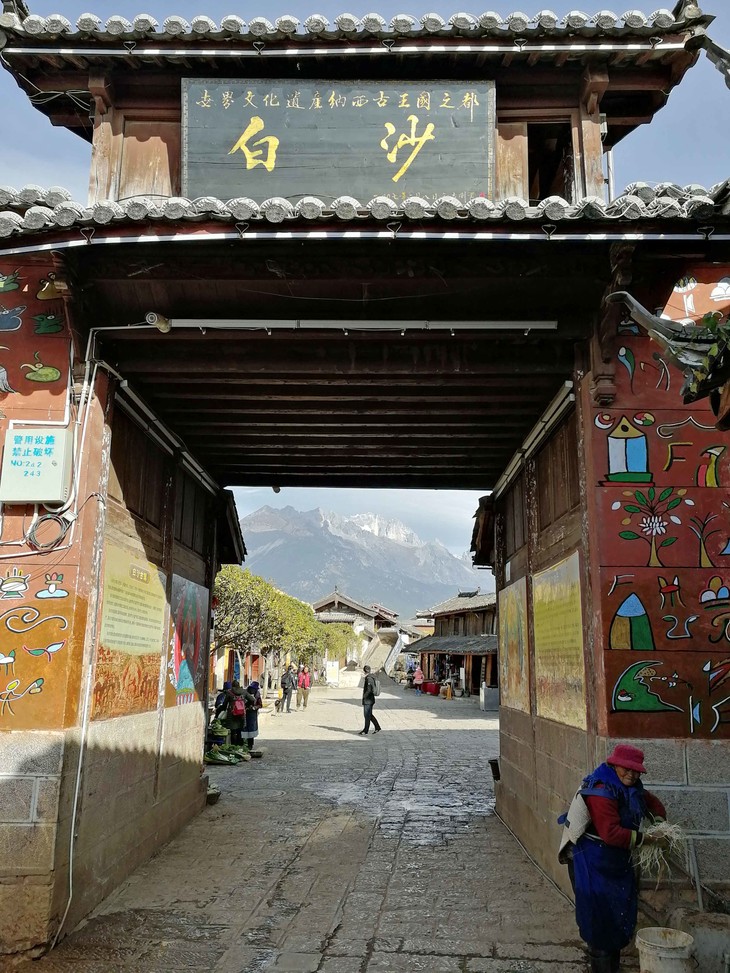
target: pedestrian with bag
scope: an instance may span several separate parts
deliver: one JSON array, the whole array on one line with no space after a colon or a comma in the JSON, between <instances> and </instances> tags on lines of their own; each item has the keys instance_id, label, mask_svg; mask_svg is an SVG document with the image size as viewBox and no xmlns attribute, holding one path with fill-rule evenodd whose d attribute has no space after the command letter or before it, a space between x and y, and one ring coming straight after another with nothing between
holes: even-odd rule
<instances>
[{"instance_id":1,"label":"pedestrian with bag","mask_svg":"<svg viewBox=\"0 0 730 973\"><path fill-rule=\"evenodd\" d=\"M227 707L224 722L230 731L232 745L242 745L242 733L246 725L246 693L238 680L233 680L227 695Z\"/></svg>"},{"instance_id":2,"label":"pedestrian with bag","mask_svg":"<svg viewBox=\"0 0 730 973\"><path fill-rule=\"evenodd\" d=\"M362 701L365 722L364 729L360 731L358 735L367 735L372 721L375 733L380 732L381 727L373 712L376 697L380 695L380 685L377 679L371 672L371 668L368 664L362 667L365 674L363 690Z\"/></svg>"},{"instance_id":3,"label":"pedestrian with bag","mask_svg":"<svg viewBox=\"0 0 730 973\"><path fill-rule=\"evenodd\" d=\"M298 676L296 703L297 711L301 705L303 710L306 710L311 686L311 678L308 665L304 665Z\"/></svg>"},{"instance_id":4,"label":"pedestrian with bag","mask_svg":"<svg viewBox=\"0 0 730 973\"><path fill-rule=\"evenodd\" d=\"M263 705L260 689L260 684L256 681L252 681L246 688L246 703L245 726L241 733L243 739L248 747L249 751L253 750L254 740L259 735L258 720L258 714Z\"/></svg>"},{"instance_id":5,"label":"pedestrian with bag","mask_svg":"<svg viewBox=\"0 0 730 973\"><path fill-rule=\"evenodd\" d=\"M290 665L281 678L282 699L280 705L280 712L291 713L291 701L293 692L297 685L297 678L294 670L294 666Z\"/></svg>"},{"instance_id":6,"label":"pedestrian with bag","mask_svg":"<svg viewBox=\"0 0 730 973\"><path fill-rule=\"evenodd\" d=\"M587 943L592 973L617 973L620 969L621 950L628 946L634 934L638 913L638 889L632 851L643 843L665 844L664 839L645 834L641 830L643 821L653 822L666 819L666 811L661 801L643 788L640 776L646 772L643 751L631 745L621 744L616 746L608 759L584 779L567 812L557 820L564 826L558 857L561 863L567 864L575 895L576 919L581 937Z\"/></svg>"}]
</instances>

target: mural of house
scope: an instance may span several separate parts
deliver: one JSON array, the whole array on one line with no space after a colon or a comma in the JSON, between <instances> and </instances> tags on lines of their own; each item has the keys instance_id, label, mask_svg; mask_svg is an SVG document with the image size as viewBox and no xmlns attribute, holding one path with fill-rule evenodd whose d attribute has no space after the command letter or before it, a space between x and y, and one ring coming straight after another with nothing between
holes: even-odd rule
<instances>
[{"instance_id":1,"label":"mural of house","mask_svg":"<svg viewBox=\"0 0 730 973\"><path fill-rule=\"evenodd\" d=\"M434 634L413 642L409 648L420 655L420 663L427 680L441 681L449 678L454 686L476 696L484 684L491 689L497 687L496 595L489 593L481 594L477 591L460 591L457 595L433 607L431 613L434 619Z\"/></svg>"}]
</instances>

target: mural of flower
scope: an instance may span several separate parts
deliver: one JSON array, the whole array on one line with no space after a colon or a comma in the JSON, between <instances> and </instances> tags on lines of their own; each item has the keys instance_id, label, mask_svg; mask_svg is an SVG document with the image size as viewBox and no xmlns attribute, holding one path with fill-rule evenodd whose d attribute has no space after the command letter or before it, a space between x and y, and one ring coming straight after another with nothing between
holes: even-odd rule
<instances>
[{"instance_id":1,"label":"mural of flower","mask_svg":"<svg viewBox=\"0 0 730 973\"><path fill-rule=\"evenodd\" d=\"M624 525L631 525L633 515L642 515L637 525L641 533L634 530L623 530L618 535L625 540L642 540L649 544L650 549L647 566L662 567L663 563L660 558L660 550L674 544L677 540L677 536L664 536L670 523L681 524L681 519L675 515L670 515L670 511L674 510L682 503L684 490L678 491L678 495L674 496L674 488L668 487L657 496L655 488L651 486L645 493L640 490L624 493L636 502L624 503L623 508L630 516L623 521ZM618 503L613 505L615 510L623 505ZM663 538L659 543L657 538Z\"/></svg>"},{"instance_id":2,"label":"mural of flower","mask_svg":"<svg viewBox=\"0 0 730 973\"><path fill-rule=\"evenodd\" d=\"M665 534L668 523L655 515L653 516L647 517L641 522L640 526L643 532L648 535L654 537Z\"/></svg>"}]
</instances>

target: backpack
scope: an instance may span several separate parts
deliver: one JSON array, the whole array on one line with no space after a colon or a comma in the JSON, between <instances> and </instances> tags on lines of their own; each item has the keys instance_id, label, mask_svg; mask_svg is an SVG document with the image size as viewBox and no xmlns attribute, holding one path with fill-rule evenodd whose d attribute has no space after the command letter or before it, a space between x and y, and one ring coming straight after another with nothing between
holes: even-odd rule
<instances>
[{"instance_id":1,"label":"backpack","mask_svg":"<svg viewBox=\"0 0 730 973\"><path fill-rule=\"evenodd\" d=\"M381 692L381 686L379 680L373 676L373 692L375 697L379 696Z\"/></svg>"},{"instance_id":2,"label":"backpack","mask_svg":"<svg viewBox=\"0 0 730 973\"><path fill-rule=\"evenodd\" d=\"M233 704L231 710L231 715L234 717L241 718L246 715L246 709L245 702L242 696L234 698Z\"/></svg>"}]
</instances>

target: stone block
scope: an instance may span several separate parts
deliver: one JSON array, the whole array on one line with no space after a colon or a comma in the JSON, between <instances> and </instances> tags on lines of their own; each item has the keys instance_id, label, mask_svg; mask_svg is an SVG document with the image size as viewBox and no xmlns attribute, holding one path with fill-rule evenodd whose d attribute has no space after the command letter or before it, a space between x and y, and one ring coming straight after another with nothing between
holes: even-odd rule
<instances>
[{"instance_id":1,"label":"stone block","mask_svg":"<svg viewBox=\"0 0 730 973\"><path fill-rule=\"evenodd\" d=\"M63 734L49 731L2 731L0 735L0 766L5 774L14 775L60 774L63 755Z\"/></svg>"},{"instance_id":2,"label":"stone block","mask_svg":"<svg viewBox=\"0 0 730 973\"><path fill-rule=\"evenodd\" d=\"M13 882L9 884L0 884L0 957L5 951L18 952L31 949L46 942L48 937L48 926L52 909L53 890L49 884L30 884ZM0 969L5 969L2 959L0 958Z\"/></svg>"},{"instance_id":3,"label":"stone block","mask_svg":"<svg viewBox=\"0 0 730 973\"><path fill-rule=\"evenodd\" d=\"M689 784L714 784L727 785L730 781L730 748L726 740L707 741L703 740L693 740L686 743Z\"/></svg>"},{"instance_id":4,"label":"stone block","mask_svg":"<svg viewBox=\"0 0 730 973\"><path fill-rule=\"evenodd\" d=\"M35 779L31 777L10 777L2 776L0 780L0 823L30 821L32 813L32 807Z\"/></svg>"},{"instance_id":5,"label":"stone block","mask_svg":"<svg viewBox=\"0 0 730 973\"><path fill-rule=\"evenodd\" d=\"M0 873L20 875L27 873L51 872L53 866L53 861L56 829L54 825L38 824L0 824Z\"/></svg>"},{"instance_id":6,"label":"stone block","mask_svg":"<svg viewBox=\"0 0 730 973\"><path fill-rule=\"evenodd\" d=\"M696 837L692 839L696 852L701 880L703 881L724 883L726 886L730 886L730 836L726 838L702 838Z\"/></svg>"},{"instance_id":7,"label":"stone block","mask_svg":"<svg viewBox=\"0 0 730 973\"><path fill-rule=\"evenodd\" d=\"M37 779L37 794L34 820L41 822L54 822L58 819L60 783L60 778L53 777Z\"/></svg>"},{"instance_id":8,"label":"stone block","mask_svg":"<svg viewBox=\"0 0 730 973\"><path fill-rule=\"evenodd\" d=\"M729 791L697 788L666 788L657 787L651 789L667 807L668 820L679 825L686 831L713 832L726 833L730 838L730 818Z\"/></svg>"},{"instance_id":9,"label":"stone block","mask_svg":"<svg viewBox=\"0 0 730 973\"><path fill-rule=\"evenodd\" d=\"M319 968L323 956L319 953L313 954L281 952L277 958L275 965L273 969L277 971L286 971L286 973L315 973Z\"/></svg>"},{"instance_id":10,"label":"stone block","mask_svg":"<svg viewBox=\"0 0 730 973\"><path fill-rule=\"evenodd\" d=\"M605 754L602 758L609 755L615 745L622 743L628 743L638 747L645 753L645 765L647 769L646 781L651 790L651 784L665 783L670 784L674 783L683 784L688 782L685 763L685 747L684 742L679 740L627 739L609 739L605 741Z\"/></svg>"}]
</instances>

